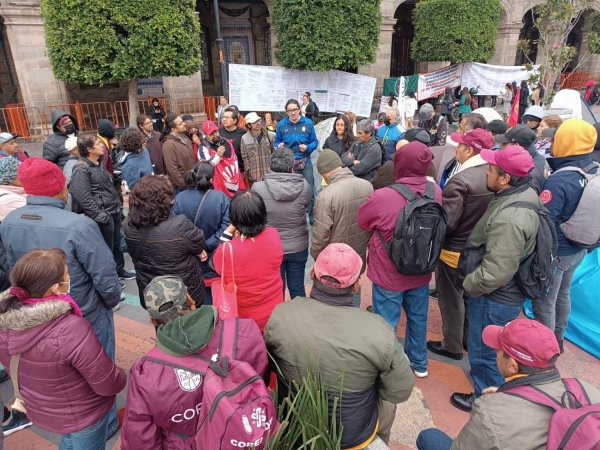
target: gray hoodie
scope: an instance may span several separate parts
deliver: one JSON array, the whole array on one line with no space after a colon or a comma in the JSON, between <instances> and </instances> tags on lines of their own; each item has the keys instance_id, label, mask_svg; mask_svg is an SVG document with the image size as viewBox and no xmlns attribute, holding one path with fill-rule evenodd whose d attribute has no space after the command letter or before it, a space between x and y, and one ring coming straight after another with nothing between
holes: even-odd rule
<instances>
[{"instance_id":1,"label":"gray hoodie","mask_svg":"<svg viewBox=\"0 0 600 450\"><path fill-rule=\"evenodd\" d=\"M266 204L268 225L274 227L279 232L285 254L300 252L308 249L308 231L306 215L306 208L312 196L312 190L308 183L301 174L268 172L265 176L264 180L253 184L251 189L260 195Z\"/></svg>"}]
</instances>

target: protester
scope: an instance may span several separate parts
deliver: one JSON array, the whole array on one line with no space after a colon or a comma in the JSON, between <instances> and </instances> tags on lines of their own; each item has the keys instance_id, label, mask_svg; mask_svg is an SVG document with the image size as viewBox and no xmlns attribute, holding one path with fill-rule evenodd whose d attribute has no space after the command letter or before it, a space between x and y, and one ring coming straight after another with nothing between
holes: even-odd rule
<instances>
[{"instance_id":1,"label":"protester","mask_svg":"<svg viewBox=\"0 0 600 450\"><path fill-rule=\"evenodd\" d=\"M384 124L385 116L385 112L381 112L377 115L377 119L373 122L375 131L376 133L383 124ZM335 122L334 124L334 131L331 133L334 134L335 132Z\"/></svg>"},{"instance_id":2,"label":"protester","mask_svg":"<svg viewBox=\"0 0 600 450\"><path fill-rule=\"evenodd\" d=\"M79 130L76 119L68 113L60 110L53 110L51 114L51 121L53 134L47 138L43 145L43 158L58 165L62 170L66 162L69 158L69 152L65 149L64 144L68 137L73 136L77 136Z\"/></svg>"},{"instance_id":3,"label":"protester","mask_svg":"<svg viewBox=\"0 0 600 450\"><path fill-rule=\"evenodd\" d=\"M217 121L217 124L221 125L223 115L226 109L230 106L227 98L223 96L222 95L219 99L219 105L215 114L215 117Z\"/></svg>"},{"instance_id":4,"label":"protester","mask_svg":"<svg viewBox=\"0 0 600 450\"><path fill-rule=\"evenodd\" d=\"M243 158L241 152L241 138L246 134L246 130L239 125L240 115L237 107L231 106L226 108L223 114L221 125L219 129L220 136L229 142L232 146L235 152L238 162L240 173L245 174L245 167Z\"/></svg>"},{"instance_id":5,"label":"protester","mask_svg":"<svg viewBox=\"0 0 600 450\"><path fill-rule=\"evenodd\" d=\"M373 124L370 120L366 119L357 123L357 139L352 145L347 153L343 154L342 159L342 163L344 167L348 167L353 174L357 177L369 181L373 179L382 163L382 159L386 156L382 154L381 144L377 140L374 134Z\"/></svg>"},{"instance_id":6,"label":"protester","mask_svg":"<svg viewBox=\"0 0 600 450\"><path fill-rule=\"evenodd\" d=\"M496 119L491 121L486 125L485 129L486 129L491 132L492 136L500 135L505 134L508 129L508 126L504 121Z\"/></svg>"},{"instance_id":7,"label":"protester","mask_svg":"<svg viewBox=\"0 0 600 450\"><path fill-rule=\"evenodd\" d=\"M351 111L347 111L342 114L347 117L351 125L351 127L353 135L356 135L356 114L355 114Z\"/></svg>"},{"instance_id":8,"label":"protester","mask_svg":"<svg viewBox=\"0 0 600 450\"><path fill-rule=\"evenodd\" d=\"M100 161L103 154L102 144L99 138L89 135L78 136L78 146L81 157L80 163L73 170L69 191L83 213L92 219L97 223L106 245L111 249L117 268L117 273L120 279L131 279L135 278L135 272L126 270L123 252L120 246L120 200L114 186L112 178Z\"/></svg>"},{"instance_id":9,"label":"protester","mask_svg":"<svg viewBox=\"0 0 600 450\"><path fill-rule=\"evenodd\" d=\"M213 264L216 272L227 282L235 282L237 289L237 302L239 317L254 319L262 332L275 306L283 301L283 286L280 269L283 259L283 250L281 240L276 229L267 225L267 211L263 198L254 191L244 191L235 195L231 201L230 215L231 223L220 238L228 244L222 243L214 253Z\"/></svg>"},{"instance_id":10,"label":"protester","mask_svg":"<svg viewBox=\"0 0 600 450\"><path fill-rule=\"evenodd\" d=\"M17 175L18 173L19 161L13 158L0 158L0 222L2 222L9 213L18 208L25 206L27 196Z\"/></svg>"},{"instance_id":11,"label":"protester","mask_svg":"<svg viewBox=\"0 0 600 450\"><path fill-rule=\"evenodd\" d=\"M386 153L386 160L392 160L395 152L397 142L402 139L405 132L405 130L398 121L400 112L395 108L391 108L386 111L386 118L384 121L384 125L380 127L376 135L383 145Z\"/></svg>"},{"instance_id":12,"label":"protester","mask_svg":"<svg viewBox=\"0 0 600 450\"><path fill-rule=\"evenodd\" d=\"M442 113L435 113L433 106L429 103L424 103L419 110L419 118L418 127L427 130L430 135L430 139L429 146L441 146L445 145L448 131L448 124Z\"/></svg>"},{"instance_id":13,"label":"protester","mask_svg":"<svg viewBox=\"0 0 600 450\"><path fill-rule=\"evenodd\" d=\"M205 248L208 257L206 261L200 261L205 285L205 304L212 304L212 293L211 286L214 281L218 280L218 276L208 263L220 241L220 237L230 223L229 215L230 203L229 197L222 192L214 189L213 181L215 174L215 167L207 161L199 161L185 177L187 189L176 195L172 213L185 215L196 227L202 231L205 238Z\"/></svg>"},{"instance_id":14,"label":"protester","mask_svg":"<svg viewBox=\"0 0 600 450\"><path fill-rule=\"evenodd\" d=\"M113 150L115 147L117 142L115 138L116 128L113 121L106 119L100 119L98 122L98 131L96 135L98 139L98 143L102 148L103 154L100 160L101 163L105 168L112 177L114 171L112 158Z\"/></svg>"},{"instance_id":15,"label":"protester","mask_svg":"<svg viewBox=\"0 0 600 450\"><path fill-rule=\"evenodd\" d=\"M574 273L588 251L569 240L560 226L569 220L577 208L588 180L577 169L590 173L596 173L596 169L590 156L597 141L597 130L590 124L582 120L569 119L557 129L551 152L552 157L548 161L554 173L545 182L539 198L548 210L551 220L555 223L558 241L558 254L559 262L552 279L552 284L545 298L533 302L535 318L553 331L555 335L562 354L564 347L564 334L567 327L571 306L570 290ZM575 170L560 170L566 168L575 168Z\"/></svg>"},{"instance_id":16,"label":"protester","mask_svg":"<svg viewBox=\"0 0 600 450\"><path fill-rule=\"evenodd\" d=\"M472 109L471 108L471 96L468 87L464 87L461 92L461 96L458 104L459 120L460 122L465 113L471 113Z\"/></svg>"},{"instance_id":17,"label":"protester","mask_svg":"<svg viewBox=\"0 0 600 450\"><path fill-rule=\"evenodd\" d=\"M345 154L349 152L350 148L356 139L352 131L352 128L349 119L344 115L337 115L331 134L325 141L323 145L323 149L330 149L334 151L342 158Z\"/></svg>"},{"instance_id":18,"label":"protester","mask_svg":"<svg viewBox=\"0 0 600 450\"><path fill-rule=\"evenodd\" d=\"M491 133L483 129L474 129L462 134L452 132L451 139L459 144L456 150L456 160L461 166L442 189L442 205L447 215L446 236L439 263L436 269L435 283L438 295L438 302L442 320L443 341L427 341L427 348L434 353L457 360L463 359L463 344L466 340L466 332L464 291L458 275L458 264L460 255L475 225L484 213L493 197L493 193L488 190L486 184L486 172L489 164L480 156L481 150L491 148L494 142Z\"/></svg>"},{"instance_id":19,"label":"protester","mask_svg":"<svg viewBox=\"0 0 600 450\"><path fill-rule=\"evenodd\" d=\"M453 95L452 88L446 86L444 94L442 98L441 107L441 112L442 116L446 119L447 124L451 125L453 124L452 111L456 107L455 103L455 99Z\"/></svg>"},{"instance_id":20,"label":"protester","mask_svg":"<svg viewBox=\"0 0 600 450\"><path fill-rule=\"evenodd\" d=\"M0 158L9 157L16 159L21 162L30 157L26 152L20 149L16 141L17 136L11 133L3 132L0 135Z\"/></svg>"},{"instance_id":21,"label":"protester","mask_svg":"<svg viewBox=\"0 0 600 450\"><path fill-rule=\"evenodd\" d=\"M151 104L147 107L146 111L146 115L152 120L154 131L162 134L164 127L165 123L164 122L166 114L165 110L157 98L153 98Z\"/></svg>"},{"instance_id":22,"label":"protester","mask_svg":"<svg viewBox=\"0 0 600 450\"><path fill-rule=\"evenodd\" d=\"M310 272L313 283L310 298L300 298L277 306L268 323L264 333L267 348L279 367L284 380L301 380L310 370L330 386L332 392L342 389L337 416L343 426L341 448L365 448L377 435L387 443L395 416L396 404L406 401L411 393L414 383L407 359L395 334L381 318L353 307L353 292L358 291L363 262L359 255L346 244L336 243L327 246L320 254ZM284 397L287 383L279 382L280 398Z\"/></svg>"},{"instance_id":23,"label":"protester","mask_svg":"<svg viewBox=\"0 0 600 450\"><path fill-rule=\"evenodd\" d=\"M520 86L520 92L518 108L518 123L521 123L522 117L524 115L525 111L529 105L529 101L530 93L527 80L522 80Z\"/></svg>"},{"instance_id":24,"label":"protester","mask_svg":"<svg viewBox=\"0 0 600 450\"><path fill-rule=\"evenodd\" d=\"M274 150L270 158L270 172L265 175L264 181L256 183L252 186L252 190L261 196L265 203L267 214L267 224L275 228L279 233L283 248L283 262L281 266L281 276L285 293L286 282L292 299L305 296L304 276L306 263L308 258L308 247L309 241L306 217L306 210L312 196L311 188L301 174L293 173L294 158L290 149Z\"/></svg>"},{"instance_id":25,"label":"protester","mask_svg":"<svg viewBox=\"0 0 600 450\"><path fill-rule=\"evenodd\" d=\"M213 181L214 188L224 193L229 197L233 197L239 190L245 189L245 185L239 168L237 156L231 143L221 137L219 129L215 123L211 121L205 121L202 125L202 132L205 137L202 142L202 145L199 151L199 159L209 161L215 168L215 175Z\"/></svg>"},{"instance_id":26,"label":"protester","mask_svg":"<svg viewBox=\"0 0 600 450\"><path fill-rule=\"evenodd\" d=\"M541 122L544 117L544 111L541 106L533 105L528 108L523 115L521 119L522 123L526 125L533 130L536 131L540 125Z\"/></svg>"},{"instance_id":27,"label":"protester","mask_svg":"<svg viewBox=\"0 0 600 450\"><path fill-rule=\"evenodd\" d=\"M269 159L274 147L275 134L262 127L261 118L255 113L252 112L246 115L246 128L249 130L242 136L241 143L241 153L248 178L251 184L256 182L263 181L265 175L268 171L269 165Z\"/></svg>"},{"instance_id":28,"label":"protester","mask_svg":"<svg viewBox=\"0 0 600 450\"><path fill-rule=\"evenodd\" d=\"M118 156L118 160L124 180L127 184L130 191L133 188L139 179L147 175L151 175L153 171L151 159L148 150L144 147L145 141L143 134L136 128L128 128L121 137L120 142L120 146L123 151Z\"/></svg>"},{"instance_id":29,"label":"protester","mask_svg":"<svg viewBox=\"0 0 600 450\"><path fill-rule=\"evenodd\" d=\"M539 82L531 94L531 99L532 105L541 107L545 92L544 88Z\"/></svg>"},{"instance_id":30,"label":"protester","mask_svg":"<svg viewBox=\"0 0 600 450\"><path fill-rule=\"evenodd\" d=\"M301 173L313 190L313 195L309 204L307 212L310 224L314 223L313 211L315 194L314 189L314 180L313 165L311 159L311 153L317 149L319 143L316 136L314 126L312 122L300 114L300 107L299 102L293 99L289 99L286 103L285 107L287 116L278 123L274 145L278 149L288 148L292 150L294 154L294 173Z\"/></svg>"},{"instance_id":31,"label":"protester","mask_svg":"<svg viewBox=\"0 0 600 450\"><path fill-rule=\"evenodd\" d=\"M370 239L367 264L367 275L372 283L373 312L382 316L391 326L393 330L397 330L402 307L406 311L407 323L405 343L406 353L410 361L410 365L417 377L427 377L427 353L426 340L428 305L428 287L432 274L418 275L404 275L398 272L384 245L384 241L389 242L393 237L398 216L408 203L407 199L391 188L383 188L373 192L359 208L357 222L359 227L372 235ZM432 154L425 144L414 141L401 148L394 157L394 166L396 182L404 185L417 195L423 196L428 184L436 185L425 178L431 163ZM437 203L442 204L442 195L439 187L435 185L434 198Z\"/></svg>"},{"instance_id":32,"label":"protester","mask_svg":"<svg viewBox=\"0 0 600 450\"><path fill-rule=\"evenodd\" d=\"M66 254L58 248L32 250L18 260L11 271L11 289L0 294L0 360L5 367L10 367L17 400L13 406L11 423L3 430L10 431L11 425L20 429L33 423L48 431L63 435L61 441L61 448L104 448L107 439L116 429L109 429L109 422L116 395L126 386L126 376L123 370L117 367L104 350L87 321L83 319L82 311L70 295L70 282Z\"/></svg>"},{"instance_id":33,"label":"protester","mask_svg":"<svg viewBox=\"0 0 600 450\"><path fill-rule=\"evenodd\" d=\"M472 231L461 256L466 261L461 270L466 276L462 286L468 297L468 355L475 392L470 394L454 393L451 398L451 404L464 411L470 411L474 400L480 396L486 387L502 384L502 377L497 367L493 350L481 341L481 334L487 325L505 325L519 314L525 297L516 283L515 278L520 262L535 250L539 221L537 211L522 207L509 207L513 203L520 201L539 205L537 193L529 186L528 177L534 165L530 154L520 146L512 145L497 151L482 149L480 156L490 164L486 176L486 187L496 194Z\"/></svg>"},{"instance_id":34,"label":"protester","mask_svg":"<svg viewBox=\"0 0 600 450\"><path fill-rule=\"evenodd\" d=\"M575 379L569 380L569 385L565 385L556 366L559 350L556 340L550 329L530 319L516 319L503 326L489 325L485 327L482 338L485 345L495 350L497 363L503 378L502 385L488 387L485 394L474 402L469 420L454 441L447 434L435 429L428 429L421 432L417 440L417 449L422 450L453 450L532 449L544 449L549 443L549 425L554 411L547 406L528 400L524 395L524 389L530 393L532 388L558 405L563 405L565 400L571 404L573 398L566 392L574 390L569 387L573 382L591 403L600 403L600 391L588 383Z\"/></svg>"},{"instance_id":35,"label":"protester","mask_svg":"<svg viewBox=\"0 0 600 450\"><path fill-rule=\"evenodd\" d=\"M507 123L512 110L512 105L514 93L511 83L506 83L505 89L500 92L503 102L502 106L502 110L503 120Z\"/></svg>"},{"instance_id":36,"label":"protester","mask_svg":"<svg viewBox=\"0 0 600 450\"><path fill-rule=\"evenodd\" d=\"M198 151L201 144L201 137L198 124L191 119L184 119L185 114L182 117L186 126L186 137L190 140L192 148L192 153L195 162L199 162Z\"/></svg>"},{"instance_id":37,"label":"protester","mask_svg":"<svg viewBox=\"0 0 600 450\"><path fill-rule=\"evenodd\" d=\"M363 273L366 265L366 251L370 236L370 233L363 230L357 225L358 211L360 206L373 191L373 187L368 181L355 177L348 168L343 168L339 156L331 150L323 150L317 161L317 169L327 183L326 187L320 191L315 204L315 222L313 226L310 253L315 260L324 248L333 243L345 243L360 255L363 261ZM360 291L356 291L354 306L360 306Z\"/></svg>"},{"instance_id":38,"label":"protester","mask_svg":"<svg viewBox=\"0 0 600 450\"><path fill-rule=\"evenodd\" d=\"M410 91L405 99L404 106L405 111L406 129L413 128L413 122L415 114L418 108L418 103L415 96L415 92Z\"/></svg>"},{"instance_id":39,"label":"protester","mask_svg":"<svg viewBox=\"0 0 600 450\"><path fill-rule=\"evenodd\" d=\"M185 188L184 176L191 169L195 163L195 159L192 153L192 146L191 142L186 135L186 126L181 116L170 115L166 119L165 127L161 134L162 152L166 171L177 193Z\"/></svg>"},{"instance_id":40,"label":"protester","mask_svg":"<svg viewBox=\"0 0 600 450\"><path fill-rule=\"evenodd\" d=\"M174 197L173 189L164 177L150 175L139 180L130 194L128 219L124 228L125 239L136 270L136 278L141 306L146 308L143 295L144 289L158 275L172 275L181 277L196 305L200 306L204 303L205 291L200 261L200 257L205 247L204 234L184 215L171 215L171 208Z\"/></svg>"},{"instance_id":41,"label":"protester","mask_svg":"<svg viewBox=\"0 0 600 450\"><path fill-rule=\"evenodd\" d=\"M67 186L69 186L71 180L74 167L79 164L80 160L80 156L79 149L77 143L77 137L73 136L67 139L64 144L65 148L70 154L69 158L66 162L63 169L63 174L65 175Z\"/></svg>"},{"instance_id":42,"label":"protester","mask_svg":"<svg viewBox=\"0 0 600 450\"><path fill-rule=\"evenodd\" d=\"M314 123L318 118L318 108L314 102L311 98L310 92L305 92L303 96L303 104L301 105L301 109L302 115L309 119Z\"/></svg>"},{"instance_id":43,"label":"protester","mask_svg":"<svg viewBox=\"0 0 600 450\"><path fill-rule=\"evenodd\" d=\"M122 450L190 448L199 427L199 409L203 402L203 385L207 378L188 371L198 366L199 356L210 358L219 353L223 341L225 322L230 322L228 341L235 342L234 352L236 360L249 364L263 380L267 380L268 364L266 348L260 332L254 321L247 319L232 319L220 320L215 309L210 306L195 307L194 302L187 292L186 286L181 279L173 276L161 276L153 279L144 290L145 300L151 323L157 327L156 348L134 363L130 371L126 413L121 434ZM181 366L174 370L173 364Z\"/></svg>"},{"instance_id":44,"label":"protester","mask_svg":"<svg viewBox=\"0 0 600 450\"><path fill-rule=\"evenodd\" d=\"M550 115L543 118L537 130L537 139L534 143L536 151L545 158L551 157L550 152L555 132L562 123L561 117L557 115Z\"/></svg>"},{"instance_id":45,"label":"protester","mask_svg":"<svg viewBox=\"0 0 600 450\"><path fill-rule=\"evenodd\" d=\"M166 171L162 153L162 144L160 138L160 133L154 130L152 121L147 115L141 115L137 117L136 122L138 128L143 134L145 141L145 148L148 150L153 167L153 172L158 175L166 174Z\"/></svg>"}]
</instances>

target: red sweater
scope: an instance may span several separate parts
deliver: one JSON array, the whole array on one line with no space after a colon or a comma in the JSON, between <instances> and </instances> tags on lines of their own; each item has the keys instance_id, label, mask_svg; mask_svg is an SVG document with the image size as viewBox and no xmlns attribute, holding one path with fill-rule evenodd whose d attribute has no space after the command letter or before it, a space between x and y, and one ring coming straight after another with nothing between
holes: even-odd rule
<instances>
[{"instance_id":1,"label":"red sweater","mask_svg":"<svg viewBox=\"0 0 600 450\"><path fill-rule=\"evenodd\" d=\"M268 226L263 232L253 238L235 238L231 241L233 253L233 261L235 280L237 287L238 313L240 318L250 318L255 320L262 332L272 312L276 305L283 302L283 287L280 270L283 258L283 250L280 237L276 229ZM216 271L220 276L224 245L220 244L214 254L213 260ZM226 281L231 280L231 261L227 250L224 269Z\"/></svg>"}]
</instances>

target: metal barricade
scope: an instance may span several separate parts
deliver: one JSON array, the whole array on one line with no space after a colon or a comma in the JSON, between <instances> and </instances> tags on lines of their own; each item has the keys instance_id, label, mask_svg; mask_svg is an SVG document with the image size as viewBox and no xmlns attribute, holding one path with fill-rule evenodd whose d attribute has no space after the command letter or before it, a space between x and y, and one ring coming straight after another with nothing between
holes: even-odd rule
<instances>
[{"instance_id":1,"label":"metal barricade","mask_svg":"<svg viewBox=\"0 0 600 450\"><path fill-rule=\"evenodd\" d=\"M24 138L38 138L46 134L49 128L48 124L44 123L42 115L37 107L26 107L21 104L12 104L0 109L0 132L7 132L19 135Z\"/></svg>"}]
</instances>

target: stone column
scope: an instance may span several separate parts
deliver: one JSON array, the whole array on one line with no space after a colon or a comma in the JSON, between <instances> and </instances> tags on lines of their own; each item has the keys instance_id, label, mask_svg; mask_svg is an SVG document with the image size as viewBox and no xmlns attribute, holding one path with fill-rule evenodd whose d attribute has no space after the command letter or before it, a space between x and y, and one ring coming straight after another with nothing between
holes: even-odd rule
<instances>
[{"instance_id":1,"label":"stone column","mask_svg":"<svg viewBox=\"0 0 600 450\"><path fill-rule=\"evenodd\" d=\"M183 99L189 99L184 103L189 106L185 108L196 111L204 111L202 83L202 73L199 71L190 76L167 77L163 77L163 84L165 92L168 94L171 101L175 101ZM202 112L202 117L197 118L200 120L205 120L204 112Z\"/></svg>"},{"instance_id":2,"label":"stone column","mask_svg":"<svg viewBox=\"0 0 600 450\"><path fill-rule=\"evenodd\" d=\"M392 38L396 21L393 17L383 17L382 19L379 43L377 50L375 63L369 65L359 66L358 71L359 74L365 75L377 78L377 87L381 87L385 78L389 78L390 74L391 58Z\"/></svg>"},{"instance_id":3,"label":"stone column","mask_svg":"<svg viewBox=\"0 0 600 450\"><path fill-rule=\"evenodd\" d=\"M269 8L269 16L266 20L269 25L270 29L271 41L270 46L271 44L271 65L273 66L277 66L279 65L277 61L275 52L277 41L277 36L275 30L275 28L272 21L272 8Z\"/></svg>"},{"instance_id":4,"label":"stone column","mask_svg":"<svg viewBox=\"0 0 600 450\"><path fill-rule=\"evenodd\" d=\"M522 23L509 23L500 25L498 31L496 43L496 50L493 58L487 62L490 64L501 65L506 65L511 66L515 64L517 49L517 44L522 26Z\"/></svg>"}]
</instances>

